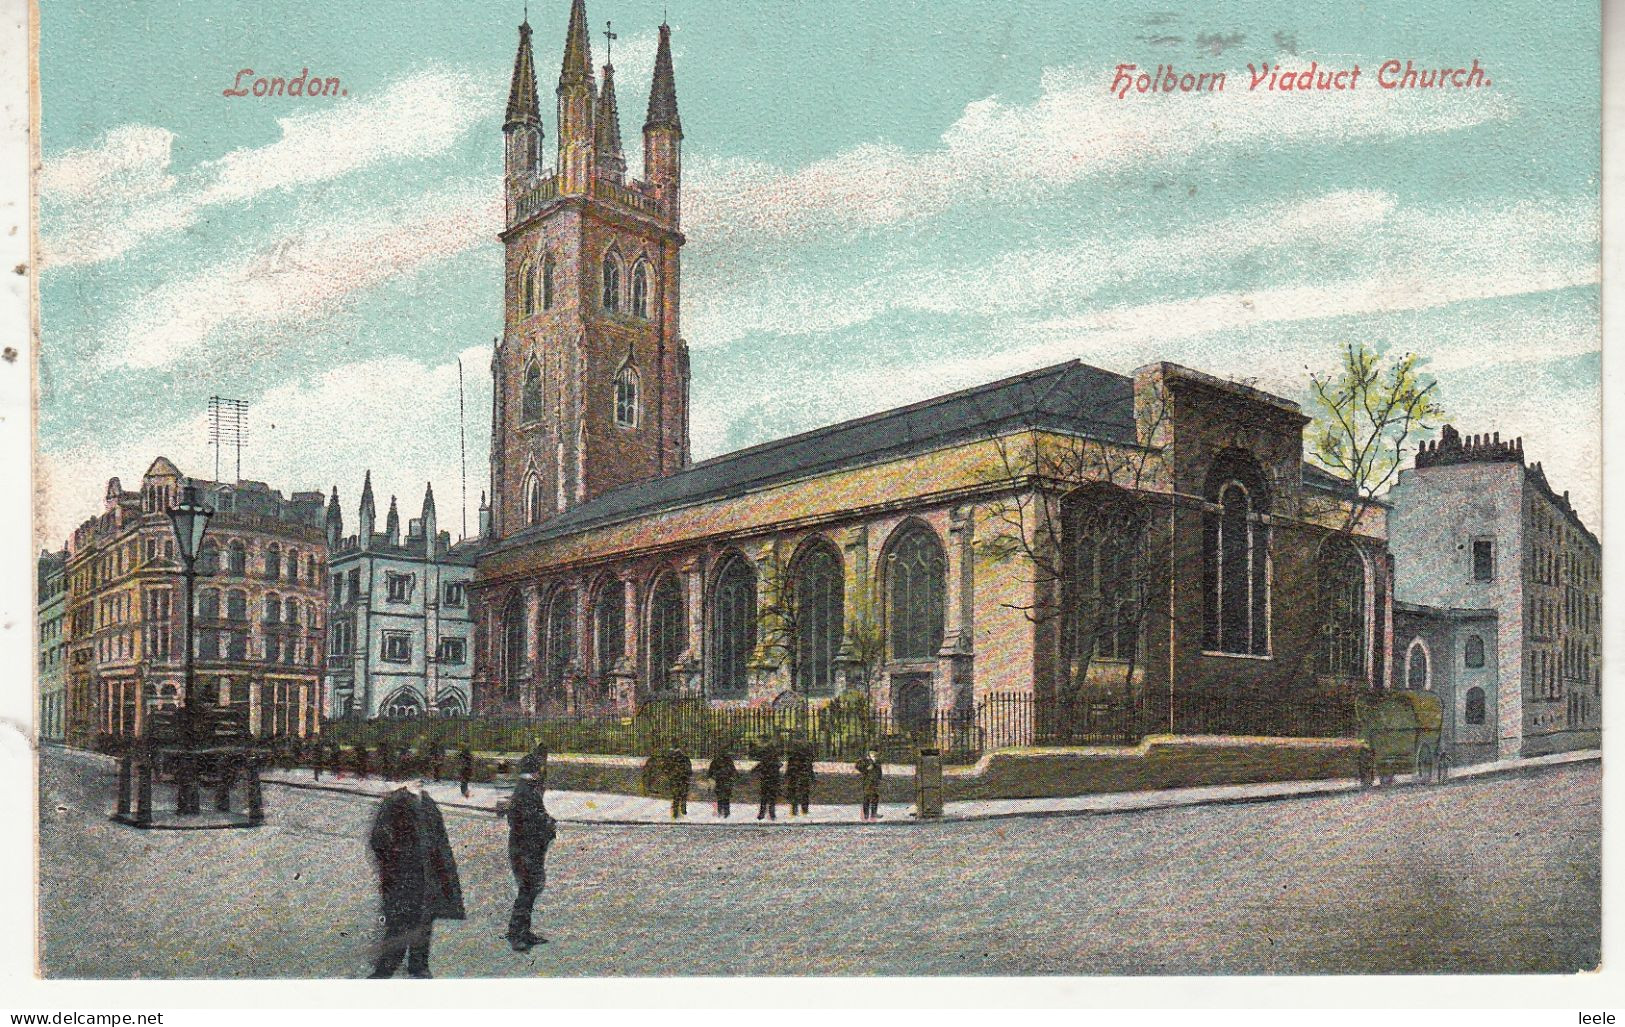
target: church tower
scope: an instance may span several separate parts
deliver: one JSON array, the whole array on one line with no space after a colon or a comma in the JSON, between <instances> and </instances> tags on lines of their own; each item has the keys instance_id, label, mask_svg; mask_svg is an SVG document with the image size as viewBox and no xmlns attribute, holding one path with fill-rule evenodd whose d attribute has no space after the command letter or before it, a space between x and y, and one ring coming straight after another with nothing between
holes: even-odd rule
<instances>
[{"instance_id":1,"label":"church tower","mask_svg":"<svg viewBox=\"0 0 1625 1027\"><path fill-rule=\"evenodd\" d=\"M630 179L623 150L612 62L594 74L584 0L572 0L557 90L557 167L541 167L543 129L536 87L530 25L522 23L505 123L505 327L493 353L493 406L491 532L496 539L511 536L617 487L675 472L689 463L687 348L679 333L681 132L667 26L662 24L644 131L644 180Z\"/></svg>"}]
</instances>

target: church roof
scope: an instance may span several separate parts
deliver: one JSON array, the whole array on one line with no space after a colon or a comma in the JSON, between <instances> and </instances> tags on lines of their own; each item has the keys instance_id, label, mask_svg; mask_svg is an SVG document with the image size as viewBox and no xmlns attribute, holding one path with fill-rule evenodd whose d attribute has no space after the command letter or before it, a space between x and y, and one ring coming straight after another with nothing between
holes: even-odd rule
<instances>
[{"instance_id":1,"label":"church roof","mask_svg":"<svg viewBox=\"0 0 1625 1027\"><path fill-rule=\"evenodd\" d=\"M670 27L664 23L660 26L655 66L652 78L645 128L665 127L674 129L681 135L681 122L678 110L670 45Z\"/></svg>"},{"instance_id":2,"label":"church roof","mask_svg":"<svg viewBox=\"0 0 1625 1027\"><path fill-rule=\"evenodd\" d=\"M1113 442L1134 443L1133 384L1129 377L1073 361L770 442L697 463L677 473L615 489L504 540L497 549L561 537L609 523L700 502L727 498L787 481L875 463L1023 429L1049 429Z\"/></svg>"},{"instance_id":3,"label":"church roof","mask_svg":"<svg viewBox=\"0 0 1625 1027\"><path fill-rule=\"evenodd\" d=\"M515 60L505 124L540 124L540 118L531 42L531 30L527 21L520 25L520 41Z\"/></svg>"}]
</instances>

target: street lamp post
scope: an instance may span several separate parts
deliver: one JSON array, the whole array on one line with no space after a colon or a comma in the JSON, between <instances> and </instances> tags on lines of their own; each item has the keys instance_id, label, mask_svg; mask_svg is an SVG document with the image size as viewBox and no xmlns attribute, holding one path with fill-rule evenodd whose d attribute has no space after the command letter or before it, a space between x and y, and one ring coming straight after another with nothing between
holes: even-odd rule
<instances>
[{"instance_id":1,"label":"street lamp post","mask_svg":"<svg viewBox=\"0 0 1625 1027\"><path fill-rule=\"evenodd\" d=\"M195 679L194 639L195 599L195 564L212 510L203 504L196 486L187 484L183 490L181 501L169 511L183 568L185 586L184 677L185 692L181 712L181 757L177 770L177 814L197 814L201 810L198 757L198 721L202 706Z\"/></svg>"}]
</instances>

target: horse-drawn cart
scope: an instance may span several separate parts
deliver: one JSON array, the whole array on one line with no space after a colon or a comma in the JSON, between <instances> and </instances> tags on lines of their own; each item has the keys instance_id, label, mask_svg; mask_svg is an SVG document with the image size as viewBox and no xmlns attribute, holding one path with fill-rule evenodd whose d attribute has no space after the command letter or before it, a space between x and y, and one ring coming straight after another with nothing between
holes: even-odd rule
<instances>
[{"instance_id":1,"label":"horse-drawn cart","mask_svg":"<svg viewBox=\"0 0 1625 1027\"><path fill-rule=\"evenodd\" d=\"M1421 691L1371 693L1358 698L1356 708L1362 746L1360 757L1359 774L1362 787L1369 787L1378 779L1389 783L1396 774L1412 773L1420 783L1436 780L1441 771L1440 751L1443 716L1440 700L1436 693Z\"/></svg>"}]
</instances>

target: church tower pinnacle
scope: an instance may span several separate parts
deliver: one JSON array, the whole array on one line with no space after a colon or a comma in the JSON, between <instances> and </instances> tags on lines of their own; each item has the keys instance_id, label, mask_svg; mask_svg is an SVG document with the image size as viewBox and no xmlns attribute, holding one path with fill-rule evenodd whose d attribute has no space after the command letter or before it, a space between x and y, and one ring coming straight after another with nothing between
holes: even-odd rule
<instances>
[{"instance_id":1,"label":"church tower pinnacle","mask_svg":"<svg viewBox=\"0 0 1625 1027\"><path fill-rule=\"evenodd\" d=\"M661 26L647 124L644 181L630 179L623 148L612 61L605 60L600 85L592 69L585 0L571 0L557 90L557 168L541 170L512 140L542 126L534 111L532 34L523 24L504 126L511 159L506 192L504 332L493 348L490 536L499 539L518 534L611 489L678 471L688 464L688 354L680 329L679 144L683 133L677 114L669 26ZM605 24L606 43L615 41L612 26Z\"/></svg>"},{"instance_id":2,"label":"church tower pinnacle","mask_svg":"<svg viewBox=\"0 0 1625 1027\"><path fill-rule=\"evenodd\" d=\"M527 20L519 26L520 41L516 56L506 115L503 128L507 141L505 171L510 182L528 184L539 174L541 149L544 133L540 117L531 41L531 30Z\"/></svg>"}]
</instances>

